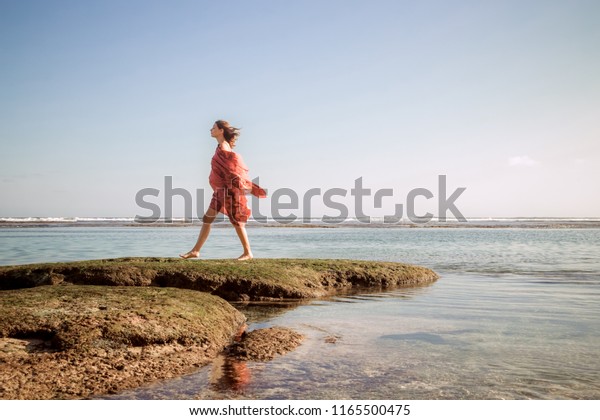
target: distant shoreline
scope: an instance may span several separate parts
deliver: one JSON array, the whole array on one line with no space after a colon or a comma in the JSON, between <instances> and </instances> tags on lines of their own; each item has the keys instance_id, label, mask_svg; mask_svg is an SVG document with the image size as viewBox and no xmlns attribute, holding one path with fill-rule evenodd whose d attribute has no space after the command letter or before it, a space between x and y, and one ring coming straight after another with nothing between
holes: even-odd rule
<instances>
[{"instance_id":1,"label":"distant shoreline","mask_svg":"<svg viewBox=\"0 0 600 420\"><path fill-rule=\"evenodd\" d=\"M431 221L424 223L417 223L407 220L396 223L385 223L379 218L372 222L366 223L353 219L332 223L324 222L320 219L285 221L279 222L275 221L261 222L250 220L247 226L251 228L392 228L398 229L407 228L488 228L553 229L596 229L600 228L600 218L474 218L466 222L452 221ZM198 227L202 224L201 220L191 220L177 219L170 222L161 221L151 222L137 222L132 218L10 218L0 218L0 228L42 228L65 227L123 227L146 228L175 228ZM232 227L228 220L214 222L214 228Z\"/></svg>"}]
</instances>

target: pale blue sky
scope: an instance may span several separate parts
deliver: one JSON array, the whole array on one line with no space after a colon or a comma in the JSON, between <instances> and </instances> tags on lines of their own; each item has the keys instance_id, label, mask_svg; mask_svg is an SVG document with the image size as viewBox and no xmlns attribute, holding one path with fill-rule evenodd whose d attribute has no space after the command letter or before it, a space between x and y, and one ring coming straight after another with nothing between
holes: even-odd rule
<instances>
[{"instance_id":1,"label":"pale blue sky","mask_svg":"<svg viewBox=\"0 0 600 420\"><path fill-rule=\"evenodd\" d=\"M352 188L358 176L370 189L393 188L395 193L375 215L390 214L394 203L405 203L409 189L424 187L437 194L437 175L447 174L449 193L459 186L468 188L455 203L465 216L526 216L599 217L600 211L600 2L592 1L18 1L0 0L0 193L0 216L75 216L84 217L149 215L135 204L135 193L146 186L163 190L164 176L172 176L174 185L191 191L208 186L209 163L216 143L208 134L214 120L222 117L243 128L237 149L267 190L288 187L302 195L308 188ZM417 209L437 214L437 201L421 199ZM314 215L338 213L315 203ZM180 201L175 200L176 214L183 214ZM269 199L262 204L268 213Z\"/></svg>"}]
</instances>

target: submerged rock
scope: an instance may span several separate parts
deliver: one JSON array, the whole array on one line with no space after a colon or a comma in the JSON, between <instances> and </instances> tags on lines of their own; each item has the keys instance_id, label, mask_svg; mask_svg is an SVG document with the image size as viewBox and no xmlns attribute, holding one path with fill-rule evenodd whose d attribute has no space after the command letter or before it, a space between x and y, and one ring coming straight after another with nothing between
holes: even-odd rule
<instances>
[{"instance_id":1,"label":"submerged rock","mask_svg":"<svg viewBox=\"0 0 600 420\"><path fill-rule=\"evenodd\" d=\"M229 357L233 357L239 360L250 361L269 361L279 355L283 355L295 349L302 341L305 336L291 329L282 327L269 327L271 328L258 329L242 335L240 340L235 342L228 347L226 352Z\"/></svg>"}]
</instances>

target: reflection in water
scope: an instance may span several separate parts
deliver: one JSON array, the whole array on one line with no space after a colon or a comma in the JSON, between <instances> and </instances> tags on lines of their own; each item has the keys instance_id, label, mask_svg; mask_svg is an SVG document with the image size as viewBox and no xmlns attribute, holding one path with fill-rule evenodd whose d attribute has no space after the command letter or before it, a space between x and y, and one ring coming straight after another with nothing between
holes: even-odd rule
<instances>
[{"instance_id":1,"label":"reflection in water","mask_svg":"<svg viewBox=\"0 0 600 420\"><path fill-rule=\"evenodd\" d=\"M403 299L410 300L428 291L432 286L432 284L426 284L407 287L402 286L363 288L357 287L346 291L342 294L336 294L319 298L291 301L245 302L231 302L232 305L246 316L248 324L252 324L253 328L262 328L262 323L268 323L275 318L283 316L288 312L305 305L312 305L329 304L329 302L352 303L359 303L367 301L386 299Z\"/></svg>"},{"instance_id":2,"label":"reflection in water","mask_svg":"<svg viewBox=\"0 0 600 420\"><path fill-rule=\"evenodd\" d=\"M350 303L357 303L369 301L376 301L384 299L394 299L409 300L424 294L428 292L436 283L429 284L409 286L400 286L368 288L354 288L342 294L333 295L320 298L318 301Z\"/></svg>"},{"instance_id":3,"label":"reflection in water","mask_svg":"<svg viewBox=\"0 0 600 420\"><path fill-rule=\"evenodd\" d=\"M308 302L308 301L294 301L272 302L235 302L231 303L234 307L245 315L249 324L255 324L265 322L282 315Z\"/></svg>"},{"instance_id":4,"label":"reflection in water","mask_svg":"<svg viewBox=\"0 0 600 420\"><path fill-rule=\"evenodd\" d=\"M213 391L219 393L232 391L236 393L242 393L250 382L251 378L250 370L247 365L247 361L242 361L227 355L225 351L214 360L212 364L212 368L209 379L209 388ZM246 323L239 330L233 340L235 342L240 342L244 333L248 326Z\"/></svg>"},{"instance_id":5,"label":"reflection in water","mask_svg":"<svg viewBox=\"0 0 600 420\"><path fill-rule=\"evenodd\" d=\"M242 393L250 383L251 379L251 371L246 361L241 361L234 358L223 355L219 355L216 360L212 363L212 368L210 376L210 389L221 393L226 392Z\"/></svg>"}]
</instances>

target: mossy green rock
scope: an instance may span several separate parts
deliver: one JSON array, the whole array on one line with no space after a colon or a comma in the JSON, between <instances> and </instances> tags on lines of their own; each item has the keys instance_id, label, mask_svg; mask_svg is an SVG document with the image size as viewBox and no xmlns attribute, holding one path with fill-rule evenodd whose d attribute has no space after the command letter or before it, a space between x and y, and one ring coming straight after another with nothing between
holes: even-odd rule
<instances>
[{"instance_id":1,"label":"mossy green rock","mask_svg":"<svg viewBox=\"0 0 600 420\"><path fill-rule=\"evenodd\" d=\"M246 318L227 302L219 297L195 291L170 288L87 286L63 284L56 286L44 286L26 289L0 291L0 399L38 399L83 398L134 387L156 380L179 376L208 363L238 334Z\"/></svg>"},{"instance_id":2,"label":"mossy green rock","mask_svg":"<svg viewBox=\"0 0 600 420\"><path fill-rule=\"evenodd\" d=\"M44 342L48 350L66 351L76 348L80 350L89 347L103 347L117 348L125 346L138 347L151 345L178 344L186 346L193 345L225 345L245 319L238 311L221 298L208 294L170 288L142 288L62 285L57 287L48 286L1 292L0 323L0 337L36 339Z\"/></svg>"},{"instance_id":3,"label":"mossy green rock","mask_svg":"<svg viewBox=\"0 0 600 420\"><path fill-rule=\"evenodd\" d=\"M400 263L368 261L312 259L258 259L242 262L231 260L187 260L168 258L119 258L65 263L53 263L0 267L0 289L14 289L65 283L89 285L174 287L202 291L217 295L231 301L244 300L303 299L327 295L354 287L367 288L385 288L399 286L414 286L431 283L438 278L435 272L427 268Z\"/></svg>"}]
</instances>

